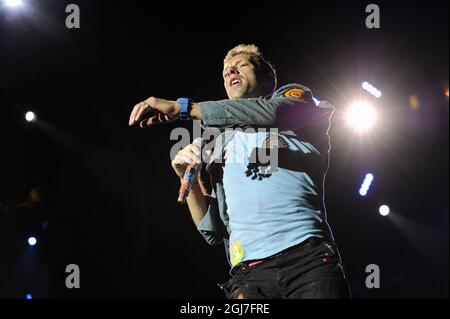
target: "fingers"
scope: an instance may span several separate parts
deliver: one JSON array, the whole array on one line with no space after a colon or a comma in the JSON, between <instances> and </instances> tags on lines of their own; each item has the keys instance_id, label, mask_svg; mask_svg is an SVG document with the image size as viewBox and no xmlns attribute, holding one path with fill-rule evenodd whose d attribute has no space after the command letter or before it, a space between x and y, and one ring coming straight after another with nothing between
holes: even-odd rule
<instances>
[{"instance_id":1,"label":"fingers","mask_svg":"<svg viewBox=\"0 0 450 319\"><path fill-rule=\"evenodd\" d=\"M174 101L170 101L153 97L150 97L144 101L134 106L129 119L129 126L133 126L136 122L140 122L140 127L147 127L159 123L168 123L173 121L178 118L179 112L177 109L178 104ZM154 112L152 113L158 117L154 118L153 116L147 119L142 120L143 115L149 112Z\"/></svg>"},{"instance_id":2,"label":"fingers","mask_svg":"<svg viewBox=\"0 0 450 319\"><path fill-rule=\"evenodd\" d=\"M137 106L138 105L134 106L129 118L129 126L133 125L134 123L134 119L136 111Z\"/></svg>"},{"instance_id":3,"label":"fingers","mask_svg":"<svg viewBox=\"0 0 450 319\"><path fill-rule=\"evenodd\" d=\"M155 112L154 106L155 107L157 103L157 99L153 97L151 97L135 105L130 115L129 122L129 126L131 126L138 122L142 116L144 114L152 111Z\"/></svg>"},{"instance_id":4,"label":"fingers","mask_svg":"<svg viewBox=\"0 0 450 319\"><path fill-rule=\"evenodd\" d=\"M202 138L198 137L194 139L192 143L192 145L199 147L201 147L202 143Z\"/></svg>"},{"instance_id":5,"label":"fingers","mask_svg":"<svg viewBox=\"0 0 450 319\"><path fill-rule=\"evenodd\" d=\"M177 154L172 162L172 167L173 167L177 170L182 172L180 173L184 173L184 171L183 166L184 168L188 165L194 166L195 165L195 161L191 158L185 154Z\"/></svg>"},{"instance_id":6,"label":"fingers","mask_svg":"<svg viewBox=\"0 0 450 319\"><path fill-rule=\"evenodd\" d=\"M201 150L199 146L192 144L189 145L191 150L196 156L200 157L201 153Z\"/></svg>"},{"instance_id":7,"label":"fingers","mask_svg":"<svg viewBox=\"0 0 450 319\"><path fill-rule=\"evenodd\" d=\"M200 164L201 162L201 153L199 148L191 144L179 151L172 162L174 164L186 164L193 165Z\"/></svg>"},{"instance_id":8,"label":"fingers","mask_svg":"<svg viewBox=\"0 0 450 319\"><path fill-rule=\"evenodd\" d=\"M130 126L136 123L136 117L138 113L141 109L146 108L145 103L144 105L141 101L140 103L136 104L133 109L130 115L129 122L129 124Z\"/></svg>"},{"instance_id":9,"label":"fingers","mask_svg":"<svg viewBox=\"0 0 450 319\"><path fill-rule=\"evenodd\" d=\"M207 149L207 147L202 147L202 138L195 138L192 144L193 148L202 155L201 156L201 157L204 162L208 163L210 159L212 154L212 150L211 149Z\"/></svg>"},{"instance_id":10,"label":"fingers","mask_svg":"<svg viewBox=\"0 0 450 319\"><path fill-rule=\"evenodd\" d=\"M139 108L135 116L134 121L136 122L140 120L143 115L149 112L154 111L148 104L142 104L142 107Z\"/></svg>"},{"instance_id":11,"label":"fingers","mask_svg":"<svg viewBox=\"0 0 450 319\"><path fill-rule=\"evenodd\" d=\"M148 108L142 102L136 105L135 105L130 115L129 122L129 126L131 126L135 124L137 120L137 115L141 113L142 113L142 109Z\"/></svg>"},{"instance_id":12,"label":"fingers","mask_svg":"<svg viewBox=\"0 0 450 319\"><path fill-rule=\"evenodd\" d=\"M213 153L212 150L205 150L203 156L203 158L205 162L209 163L212 153Z\"/></svg>"},{"instance_id":13,"label":"fingers","mask_svg":"<svg viewBox=\"0 0 450 319\"><path fill-rule=\"evenodd\" d=\"M168 123L173 121L174 119L167 115L160 113L158 113L158 119L160 123Z\"/></svg>"},{"instance_id":14,"label":"fingers","mask_svg":"<svg viewBox=\"0 0 450 319\"><path fill-rule=\"evenodd\" d=\"M168 116L161 113L158 113L157 115L141 120L140 121L140 126L141 128L145 128L158 124L164 124L172 122L174 119Z\"/></svg>"},{"instance_id":15,"label":"fingers","mask_svg":"<svg viewBox=\"0 0 450 319\"><path fill-rule=\"evenodd\" d=\"M151 111L152 109L147 106L142 106L144 107L140 107L137 112L134 119L134 122L136 122L140 121L142 116L147 113Z\"/></svg>"},{"instance_id":16,"label":"fingers","mask_svg":"<svg viewBox=\"0 0 450 319\"><path fill-rule=\"evenodd\" d=\"M197 146L190 144L185 148L185 152L187 156L191 159L191 165L200 164L201 162L201 152L199 148Z\"/></svg>"},{"instance_id":17,"label":"fingers","mask_svg":"<svg viewBox=\"0 0 450 319\"><path fill-rule=\"evenodd\" d=\"M147 128L147 127L155 125L160 123L158 116L152 116L152 117L144 119L140 121L140 127L143 128Z\"/></svg>"},{"instance_id":18,"label":"fingers","mask_svg":"<svg viewBox=\"0 0 450 319\"><path fill-rule=\"evenodd\" d=\"M174 164L181 165L189 165L194 166L196 163L196 161L194 157L187 154L178 154L175 158L174 160Z\"/></svg>"}]
</instances>

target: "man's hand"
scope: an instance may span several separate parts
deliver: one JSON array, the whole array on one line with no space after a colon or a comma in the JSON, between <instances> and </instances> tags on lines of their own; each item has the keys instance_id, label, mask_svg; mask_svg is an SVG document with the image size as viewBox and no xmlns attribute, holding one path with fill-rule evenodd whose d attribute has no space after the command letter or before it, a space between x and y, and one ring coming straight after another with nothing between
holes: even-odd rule
<instances>
[{"instance_id":1,"label":"man's hand","mask_svg":"<svg viewBox=\"0 0 450 319\"><path fill-rule=\"evenodd\" d=\"M179 115L180 108L179 104L175 101L166 100L153 97L151 97L134 106L133 110L130 115L129 124L131 126L138 122L140 123L140 127L143 128L159 123L166 123L171 122L177 119ZM150 115L149 117L145 117L144 114Z\"/></svg>"},{"instance_id":2,"label":"man's hand","mask_svg":"<svg viewBox=\"0 0 450 319\"><path fill-rule=\"evenodd\" d=\"M194 165L202 162L202 152L204 158L208 159L212 152L209 150L202 151L200 147L201 143L197 139L193 141L193 143L180 150L171 163L175 172L180 179L180 183L182 183L185 171L188 165ZM198 225L206 214L208 206L206 197L208 193L198 175L194 180L191 189L187 198L187 202L191 216L195 224Z\"/></svg>"},{"instance_id":3,"label":"man's hand","mask_svg":"<svg viewBox=\"0 0 450 319\"><path fill-rule=\"evenodd\" d=\"M199 164L203 162L208 163L210 159L212 154L212 150L201 149L201 140L202 139L198 138L193 141L193 143L188 145L184 148L178 151L177 155L174 158L171 163L174 170L177 175L182 179L183 179L185 171L188 165L195 166L193 165Z\"/></svg>"},{"instance_id":4,"label":"man's hand","mask_svg":"<svg viewBox=\"0 0 450 319\"><path fill-rule=\"evenodd\" d=\"M199 164L202 162L201 155L201 150L198 146L193 144L190 144L178 152L174 159L172 160L171 164L175 172L181 180L183 179L185 171L188 165L194 166L195 164Z\"/></svg>"}]
</instances>

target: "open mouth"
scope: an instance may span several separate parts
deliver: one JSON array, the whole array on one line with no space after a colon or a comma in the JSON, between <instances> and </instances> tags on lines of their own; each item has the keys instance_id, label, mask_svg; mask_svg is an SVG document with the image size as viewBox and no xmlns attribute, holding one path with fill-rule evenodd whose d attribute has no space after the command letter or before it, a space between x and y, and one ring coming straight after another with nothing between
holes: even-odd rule
<instances>
[{"instance_id":1,"label":"open mouth","mask_svg":"<svg viewBox=\"0 0 450 319\"><path fill-rule=\"evenodd\" d=\"M239 79L233 79L230 83L230 87L233 88L239 87L242 83L243 82Z\"/></svg>"}]
</instances>

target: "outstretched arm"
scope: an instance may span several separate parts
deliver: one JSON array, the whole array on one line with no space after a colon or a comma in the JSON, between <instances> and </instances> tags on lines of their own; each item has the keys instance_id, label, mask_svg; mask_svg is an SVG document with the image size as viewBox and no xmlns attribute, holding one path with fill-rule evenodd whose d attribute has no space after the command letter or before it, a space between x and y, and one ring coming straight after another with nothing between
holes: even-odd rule
<instances>
[{"instance_id":1,"label":"outstretched arm","mask_svg":"<svg viewBox=\"0 0 450 319\"><path fill-rule=\"evenodd\" d=\"M333 108L327 107L317 107L313 101L311 93L307 88L299 85L288 85L278 90L271 99L258 98L212 101L193 103L190 114L191 118L201 120L206 127L236 127L259 126L274 126L285 129L295 129L327 124ZM129 125L139 122L141 127L147 127L159 123L166 123L177 119L180 111L180 106L178 102L151 97L135 106L130 116ZM153 113L150 117L144 118L144 114Z\"/></svg>"}]
</instances>

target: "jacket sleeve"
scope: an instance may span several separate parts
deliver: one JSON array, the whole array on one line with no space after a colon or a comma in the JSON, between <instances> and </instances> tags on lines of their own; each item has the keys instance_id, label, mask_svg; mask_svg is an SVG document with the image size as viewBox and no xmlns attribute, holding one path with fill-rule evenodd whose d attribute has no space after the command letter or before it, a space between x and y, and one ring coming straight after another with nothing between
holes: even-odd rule
<instances>
[{"instance_id":1,"label":"jacket sleeve","mask_svg":"<svg viewBox=\"0 0 450 319\"><path fill-rule=\"evenodd\" d=\"M203 125L207 127L215 127L219 128L230 127L269 126L275 126L282 129L296 129L313 126L327 124L334 108L316 106L312 98L312 93L307 87L297 84L289 84L282 87L274 93L270 99L262 98L257 98L215 101L201 102L200 104L203 120Z\"/></svg>"}]
</instances>

